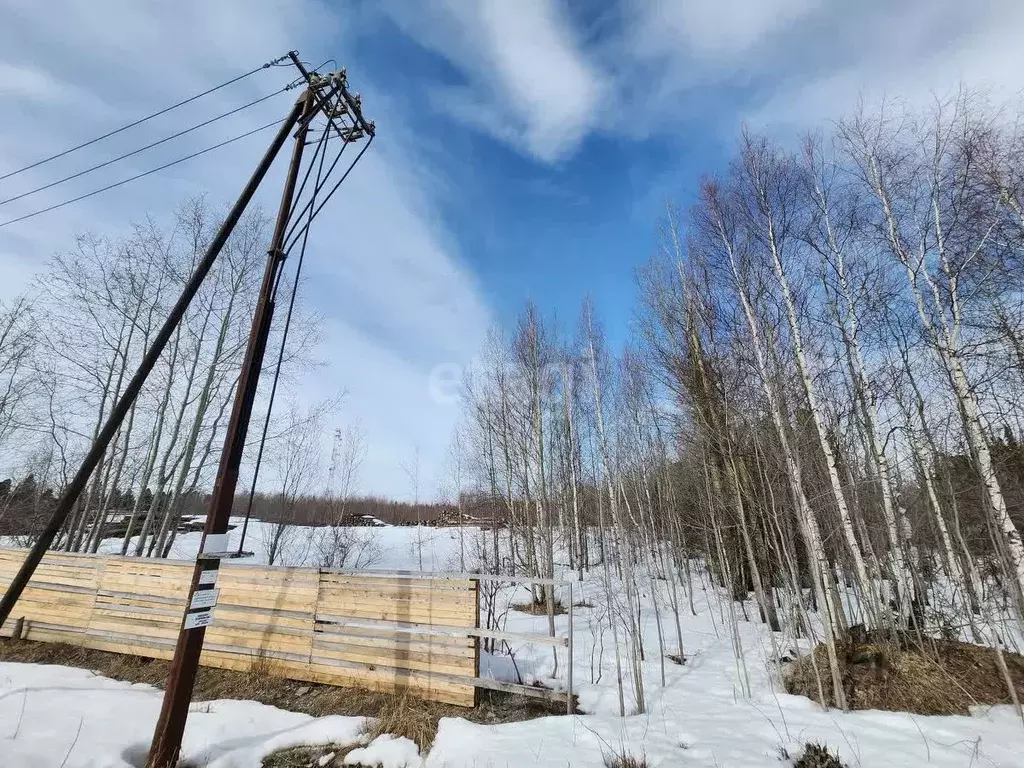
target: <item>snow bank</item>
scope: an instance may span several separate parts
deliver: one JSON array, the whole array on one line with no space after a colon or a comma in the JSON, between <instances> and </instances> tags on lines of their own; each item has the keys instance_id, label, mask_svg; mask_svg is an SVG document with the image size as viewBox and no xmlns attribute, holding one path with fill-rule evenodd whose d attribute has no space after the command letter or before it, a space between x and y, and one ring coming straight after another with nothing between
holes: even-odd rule
<instances>
[{"instance_id":1,"label":"snow bank","mask_svg":"<svg viewBox=\"0 0 1024 768\"><path fill-rule=\"evenodd\" d=\"M7 768L134 768L144 765L163 692L151 686L115 681L81 669L52 665L0 663L0 764ZM205 768L259 768L263 756L278 749L307 744L355 743L365 723L365 718L349 717L316 718L253 702L224 700L192 705L182 748L181 759Z\"/></svg>"}]
</instances>

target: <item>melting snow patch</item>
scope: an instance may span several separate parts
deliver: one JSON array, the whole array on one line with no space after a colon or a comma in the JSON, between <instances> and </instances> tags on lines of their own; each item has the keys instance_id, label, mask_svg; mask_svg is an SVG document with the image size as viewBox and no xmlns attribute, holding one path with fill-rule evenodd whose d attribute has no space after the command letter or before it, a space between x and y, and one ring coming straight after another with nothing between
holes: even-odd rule
<instances>
[{"instance_id":1,"label":"melting snow patch","mask_svg":"<svg viewBox=\"0 0 1024 768\"><path fill-rule=\"evenodd\" d=\"M418 748L414 742L407 738L384 734L373 740L368 746L354 749L345 756L344 765L374 766L378 768L414 768L421 765Z\"/></svg>"}]
</instances>

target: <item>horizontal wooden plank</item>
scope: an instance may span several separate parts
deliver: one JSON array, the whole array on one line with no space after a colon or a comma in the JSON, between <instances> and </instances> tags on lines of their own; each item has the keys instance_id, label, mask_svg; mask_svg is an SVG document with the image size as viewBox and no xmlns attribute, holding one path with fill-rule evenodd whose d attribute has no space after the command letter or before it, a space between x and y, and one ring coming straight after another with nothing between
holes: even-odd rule
<instances>
[{"instance_id":1,"label":"horizontal wooden plank","mask_svg":"<svg viewBox=\"0 0 1024 768\"><path fill-rule=\"evenodd\" d=\"M352 574L340 574L322 573L319 580L322 588L337 588L434 591L440 593L462 593L472 591L475 587L475 582L468 580L464 581L429 579L414 579L403 577L373 576L360 576Z\"/></svg>"},{"instance_id":2,"label":"horizontal wooden plank","mask_svg":"<svg viewBox=\"0 0 1024 768\"><path fill-rule=\"evenodd\" d=\"M471 658L475 656L475 643L472 638L463 638L461 643L444 642L442 638L430 637L418 640L414 635L383 637L369 637L356 634L314 632L313 637L314 646L349 645L372 649L382 654L391 655L407 651L435 653L439 655L462 658Z\"/></svg>"},{"instance_id":3,"label":"horizontal wooden plank","mask_svg":"<svg viewBox=\"0 0 1024 768\"><path fill-rule=\"evenodd\" d=\"M312 650L313 657L323 660L354 662L365 664L369 668L376 669L387 668L401 670L414 670L428 673L439 672L472 676L475 672L475 659L461 659L425 653L409 652L394 654L381 654L374 649L362 648L355 646L336 646L316 643Z\"/></svg>"},{"instance_id":4,"label":"horizontal wooden plank","mask_svg":"<svg viewBox=\"0 0 1024 768\"><path fill-rule=\"evenodd\" d=\"M27 629L23 629L22 637L33 641L40 642L63 643L78 646L82 645L80 638L85 636L84 631L75 630L54 625L45 625L30 623Z\"/></svg>"},{"instance_id":5,"label":"horizontal wooden plank","mask_svg":"<svg viewBox=\"0 0 1024 768\"><path fill-rule=\"evenodd\" d=\"M342 585L322 584L319 589L320 597L333 595L346 596L356 596L363 598L390 600L400 599L409 600L428 600L433 602L459 604L470 602L476 602L475 596L471 590L443 590L408 588L401 587L389 588L378 585L367 586L359 585Z\"/></svg>"},{"instance_id":6,"label":"horizontal wooden plank","mask_svg":"<svg viewBox=\"0 0 1024 768\"><path fill-rule=\"evenodd\" d=\"M156 659L169 659L173 657L174 643L159 644L153 642L147 638L139 638L138 642L134 644L125 639L112 640L102 635L93 635L87 634L75 643L92 649Z\"/></svg>"},{"instance_id":7,"label":"horizontal wooden plank","mask_svg":"<svg viewBox=\"0 0 1024 768\"><path fill-rule=\"evenodd\" d=\"M99 589L116 592L127 592L161 594L177 594L183 592L187 592L190 586L190 580L183 578L167 578L144 575L104 574L98 585Z\"/></svg>"},{"instance_id":8,"label":"horizontal wooden plank","mask_svg":"<svg viewBox=\"0 0 1024 768\"><path fill-rule=\"evenodd\" d=\"M79 563L53 564L44 560L36 568L33 573L33 578L37 576L51 578L69 578L78 579L95 578L97 574L102 573L103 568L85 567ZM11 569L16 572L20 567L20 563L17 568Z\"/></svg>"},{"instance_id":9,"label":"horizontal wooden plank","mask_svg":"<svg viewBox=\"0 0 1024 768\"><path fill-rule=\"evenodd\" d=\"M472 707L475 699L475 691L473 685L460 685L443 682L412 674L395 674L390 671L383 672L314 663L309 665L301 678L312 682L386 692L404 689L423 698L459 706Z\"/></svg>"},{"instance_id":10,"label":"horizontal wooden plank","mask_svg":"<svg viewBox=\"0 0 1024 768\"><path fill-rule=\"evenodd\" d=\"M77 607L88 608L94 603L95 598L94 593L62 592L52 592L31 587L27 587L24 591L17 605L35 603L48 606L73 608Z\"/></svg>"},{"instance_id":11,"label":"horizontal wooden plank","mask_svg":"<svg viewBox=\"0 0 1024 768\"><path fill-rule=\"evenodd\" d=\"M94 603L94 597L90 595L64 595L52 600L47 595L42 595L36 590L27 590L14 608L15 612L21 607L30 607L51 610L66 610L70 612L90 611Z\"/></svg>"},{"instance_id":12,"label":"horizontal wooden plank","mask_svg":"<svg viewBox=\"0 0 1024 768\"><path fill-rule=\"evenodd\" d=\"M226 652L213 648L204 647L199 662L203 666L219 668L242 672L249 672L255 668L274 677L281 677L298 680L307 680L303 675L309 668L308 658L301 661L292 661L285 659L262 656L257 654L242 654L235 652Z\"/></svg>"},{"instance_id":13,"label":"horizontal wooden plank","mask_svg":"<svg viewBox=\"0 0 1024 768\"><path fill-rule=\"evenodd\" d=\"M65 623L71 626L76 626L87 627L91 619L91 615L83 614L65 613L58 610L51 610L39 609L33 610L16 607L15 612L11 615L15 619L22 618L27 621L47 621L53 623Z\"/></svg>"},{"instance_id":14,"label":"horizontal wooden plank","mask_svg":"<svg viewBox=\"0 0 1024 768\"><path fill-rule=\"evenodd\" d=\"M396 593L392 594L383 593L378 590L369 590L365 592L349 590L330 590L326 589L319 592L318 603L322 604L342 602L367 603L377 605L427 605L444 610L468 613L476 613L476 598L468 594L455 596L459 593L451 592L448 597L432 592L408 595Z\"/></svg>"},{"instance_id":15,"label":"horizontal wooden plank","mask_svg":"<svg viewBox=\"0 0 1024 768\"><path fill-rule=\"evenodd\" d=\"M60 594L94 595L96 591L95 585L86 586L67 584L53 584L31 580L27 586L24 594L37 589L41 594L45 595L47 599L51 599L55 593ZM0 584L0 588L6 589L6 585Z\"/></svg>"},{"instance_id":16,"label":"horizontal wooden plank","mask_svg":"<svg viewBox=\"0 0 1024 768\"><path fill-rule=\"evenodd\" d=\"M108 633L112 635L132 634L148 638L173 640L177 638L181 622L180 617L172 622L160 622L149 619L134 620L125 618L109 619L105 617L95 617L90 623L88 630L90 634L101 634Z\"/></svg>"},{"instance_id":17,"label":"horizontal wooden plank","mask_svg":"<svg viewBox=\"0 0 1024 768\"><path fill-rule=\"evenodd\" d=\"M311 612L315 607L317 600L316 591L295 591L268 589L241 588L236 586L225 586L218 583L217 588L224 601L240 606L246 606L271 610Z\"/></svg>"},{"instance_id":18,"label":"horizontal wooden plank","mask_svg":"<svg viewBox=\"0 0 1024 768\"><path fill-rule=\"evenodd\" d=\"M57 642L74 642L70 638L74 636L78 636L87 632L84 628L62 623L58 621L36 620L26 619L22 629L28 639L34 639L32 633L36 633L41 631L46 632L58 633L69 639L61 639Z\"/></svg>"},{"instance_id":19,"label":"horizontal wooden plank","mask_svg":"<svg viewBox=\"0 0 1024 768\"><path fill-rule=\"evenodd\" d=\"M269 570L273 572L303 575L301 574L307 574L315 576L319 574L319 569L315 568L299 566L269 566L253 563L249 563L235 559L230 559L222 562L220 566L221 570L225 572L239 573L248 571L259 572L265 572Z\"/></svg>"},{"instance_id":20,"label":"horizontal wooden plank","mask_svg":"<svg viewBox=\"0 0 1024 768\"><path fill-rule=\"evenodd\" d=\"M560 691L542 687L510 683L488 678L475 677L473 684L477 687L556 702L566 702L567 695L566 691Z\"/></svg>"},{"instance_id":21,"label":"horizontal wooden plank","mask_svg":"<svg viewBox=\"0 0 1024 768\"><path fill-rule=\"evenodd\" d=\"M312 647L312 638L292 635L281 635L240 632L231 628L220 627L215 623L206 629L205 641L225 646L231 646L237 649L247 651L277 651L291 653L304 653L308 657Z\"/></svg>"},{"instance_id":22,"label":"horizontal wooden plank","mask_svg":"<svg viewBox=\"0 0 1024 768\"><path fill-rule=\"evenodd\" d=\"M394 638L376 638L353 635L329 635L315 632L312 637L315 645L324 647L350 645L391 656L409 652L431 653L454 658L471 658L475 656L476 643L468 637L469 643L460 645L439 642L434 638L418 640L413 636Z\"/></svg>"},{"instance_id":23,"label":"horizontal wooden plank","mask_svg":"<svg viewBox=\"0 0 1024 768\"><path fill-rule=\"evenodd\" d=\"M184 611L183 607L175 609L138 607L114 607L98 605L92 613L93 621L105 620L110 621L116 621L122 618L137 618L159 622L181 621Z\"/></svg>"},{"instance_id":24,"label":"horizontal wooden plank","mask_svg":"<svg viewBox=\"0 0 1024 768\"><path fill-rule=\"evenodd\" d=\"M71 586L95 589L98 580L88 574L81 574L63 573L59 574L49 573L37 573L32 576L29 583L33 586L40 587L58 587Z\"/></svg>"},{"instance_id":25,"label":"horizontal wooden plank","mask_svg":"<svg viewBox=\"0 0 1024 768\"><path fill-rule=\"evenodd\" d=\"M314 622L313 616L309 613L272 611L244 606L239 606L218 601L218 616L226 622L230 622L242 626L247 625L264 627L269 626L278 629L292 628L299 630L311 630Z\"/></svg>"},{"instance_id":26,"label":"horizontal wooden plank","mask_svg":"<svg viewBox=\"0 0 1024 768\"><path fill-rule=\"evenodd\" d=\"M184 608L186 600L165 600L148 597L129 596L120 594L101 593L97 594L94 604L95 609L118 610L129 608L134 609L145 609L155 612L176 612L181 613Z\"/></svg>"},{"instance_id":27,"label":"horizontal wooden plank","mask_svg":"<svg viewBox=\"0 0 1024 768\"><path fill-rule=\"evenodd\" d=\"M382 603L369 602L364 604L346 601L322 601L317 608L317 618L332 616L391 622L405 622L429 624L438 623L451 626L476 626L476 614L465 611L454 611L428 605L418 606L410 604Z\"/></svg>"},{"instance_id":28,"label":"horizontal wooden plank","mask_svg":"<svg viewBox=\"0 0 1024 768\"><path fill-rule=\"evenodd\" d=\"M187 599L187 593L174 597L168 597L146 594L138 594L127 592L113 592L102 590L97 593L96 603L119 603L127 601L133 604L152 606L164 606L173 607L184 606Z\"/></svg>"},{"instance_id":29,"label":"horizontal wooden plank","mask_svg":"<svg viewBox=\"0 0 1024 768\"><path fill-rule=\"evenodd\" d=\"M145 576L153 578L183 579L187 581L194 569L194 563L185 563L170 561L157 561L140 559L132 557L109 557L104 561L102 571L105 576L131 578L137 576Z\"/></svg>"},{"instance_id":30,"label":"horizontal wooden plank","mask_svg":"<svg viewBox=\"0 0 1024 768\"><path fill-rule=\"evenodd\" d=\"M315 584L321 580L318 571L306 569L294 569L286 567L271 567L263 566L241 570L221 565L219 578L239 583L282 583Z\"/></svg>"}]
</instances>

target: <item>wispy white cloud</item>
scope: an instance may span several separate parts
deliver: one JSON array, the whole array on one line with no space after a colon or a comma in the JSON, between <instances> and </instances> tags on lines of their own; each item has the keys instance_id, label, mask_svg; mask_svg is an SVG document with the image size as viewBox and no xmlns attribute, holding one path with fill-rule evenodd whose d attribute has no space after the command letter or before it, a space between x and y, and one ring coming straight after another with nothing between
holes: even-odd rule
<instances>
[{"instance_id":1,"label":"wispy white cloud","mask_svg":"<svg viewBox=\"0 0 1024 768\"><path fill-rule=\"evenodd\" d=\"M697 64L696 72L708 73L708 68L726 71L747 63L751 54L757 52L763 45L820 6L822 0L689 0L685 2L629 0L625 12L625 39L637 57L663 57L669 59L669 68Z\"/></svg>"},{"instance_id":2,"label":"wispy white cloud","mask_svg":"<svg viewBox=\"0 0 1024 768\"><path fill-rule=\"evenodd\" d=\"M918 107L951 95L960 86L989 91L998 100L1021 93L1019 73L1024 67L1024 51L1019 42L1024 26L1024 4L999 1L967 5L951 0L914 0L885 15L859 12L846 17L842 26L836 18L836 32L832 40L832 54L819 66L787 76L776 90L763 90L761 102L749 106L746 116L752 123L776 129L804 127L841 116L862 101L869 107L894 98Z\"/></svg>"},{"instance_id":3,"label":"wispy white cloud","mask_svg":"<svg viewBox=\"0 0 1024 768\"><path fill-rule=\"evenodd\" d=\"M584 51L583 46L562 5L554 0L523 0L514 3L501 0L431 0L417 4L394 2L386 6L394 21L412 38L455 64L465 81L464 85L433 89L437 105L464 121L545 161L556 160L573 150L594 124L605 92L602 73Z\"/></svg>"},{"instance_id":4,"label":"wispy white cloud","mask_svg":"<svg viewBox=\"0 0 1024 768\"><path fill-rule=\"evenodd\" d=\"M741 119L778 130L816 126L853 108L859 99L901 98L916 104L964 85L1007 92L1019 87L1018 73L1024 60L1019 38L1024 25L1024 6L1014 0L963 3L958 0L863 0L857 3L827 3L820 0L695 0L685 3L624 0L622 33L609 43L607 56L624 63L616 73L634 97L636 118L632 133L646 135L669 131L683 119L701 118L705 126L731 137ZM638 92L635 82L647 81L648 90Z\"/></svg>"}]
</instances>

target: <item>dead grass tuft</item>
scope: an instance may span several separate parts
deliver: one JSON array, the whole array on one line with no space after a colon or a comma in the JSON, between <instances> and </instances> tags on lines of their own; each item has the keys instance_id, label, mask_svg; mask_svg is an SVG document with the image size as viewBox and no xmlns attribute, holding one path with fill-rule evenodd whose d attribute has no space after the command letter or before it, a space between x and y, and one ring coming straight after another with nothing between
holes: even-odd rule
<instances>
[{"instance_id":1,"label":"dead grass tuft","mask_svg":"<svg viewBox=\"0 0 1024 768\"><path fill-rule=\"evenodd\" d=\"M548 616L548 604L546 600L528 602L527 603L513 604L510 607L514 610L524 613L536 616ZM559 600L555 600L553 604L553 615L562 615L567 613L567 610Z\"/></svg>"},{"instance_id":2,"label":"dead grass tuft","mask_svg":"<svg viewBox=\"0 0 1024 768\"><path fill-rule=\"evenodd\" d=\"M342 747L328 744L315 746L303 746L285 749L274 752L264 757L261 763L261 768L334 768L343 766L345 756L359 745L353 744ZM360 768L350 764L347 768Z\"/></svg>"},{"instance_id":3,"label":"dead grass tuft","mask_svg":"<svg viewBox=\"0 0 1024 768\"><path fill-rule=\"evenodd\" d=\"M841 675L848 704L851 709L873 709L911 712L924 715L969 714L969 708L976 705L1013 703L993 649L953 640L927 639L922 643L907 635L885 638L873 632L864 643L844 642L837 644ZM806 655L793 663L785 679L787 692L818 700L818 688L811 657ZM836 706L828 676L828 658L826 646L820 644L813 650L814 658L821 672L827 706ZM1006 651L1003 656L1018 694L1024 694L1024 657Z\"/></svg>"},{"instance_id":4,"label":"dead grass tuft","mask_svg":"<svg viewBox=\"0 0 1024 768\"><path fill-rule=\"evenodd\" d=\"M612 753L605 753L603 761L605 768L648 768L648 763L645 755L637 756L624 753L620 754Z\"/></svg>"},{"instance_id":5,"label":"dead grass tuft","mask_svg":"<svg viewBox=\"0 0 1024 768\"><path fill-rule=\"evenodd\" d=\"M370 734L373 738L383 734L406 737L415 743L423 755L429 750L437 731L438 719L423 706L423 702L406 694L395 694L390 696L377 714L378 722Z\"/></svg>"},{"instance_id":6,"label":"dead grass tuft","mask_svg":"<svg viewBox=\"0 0 1024 768\"><path fill-rule=\"evenodd\" d=\"M805 746L804 750L800 757L794 762L794 768L847 768L837 756L829 752L827 746L808 741Z\"/></svg>"}]
</instances>

